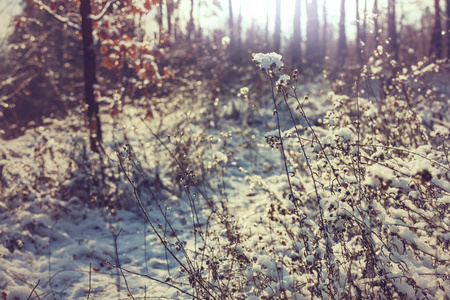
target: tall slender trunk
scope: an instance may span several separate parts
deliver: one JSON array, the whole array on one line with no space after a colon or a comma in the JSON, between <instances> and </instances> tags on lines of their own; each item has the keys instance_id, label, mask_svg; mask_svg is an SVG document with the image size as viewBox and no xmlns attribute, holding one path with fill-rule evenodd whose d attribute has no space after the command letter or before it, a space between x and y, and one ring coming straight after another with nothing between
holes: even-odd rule
<instances>
[{"instance_id":1,"label":"tall slender trunk","mask_svg":"<svg viewBox=\"0 0 450 300\"><path fill-rule=\"evenodd\" d=\"M366 30L367 20L367 0L365 0L364 3L363 26L361 34L361 40L364 48L366 41L366 36L367 28Z\"/></svg>"},{"instance_id":2,"label":"tall slender trunk","mask_svg":"<svg viewBox=\"0 0 450 300\"><path fill-rule=\"evenodd\" d=\"M346 33L345 30L345 0L341 0L340 14L339 31L338 52L338 65L342 67L345 63L347 55Z\"/></svg>"},{"instance_id":3,"label":"tall slender trunk","mask_svg":"<svg viewBox=\"0 0 450 300\"><path fill-rule=\"evenodd\" d=\"M321 54L323 58L326 57L327 53L327 31L328 27L327 18L327 5L326 0L324 0L323 5L323 18L322 37L322 47Z\"/></svg>"},{"instance_id":4,"label":"tall slender trunk","mask_svg":"<svg viewBox=\"0 0 450 300\"><path fill-rule=\"evenodd\" d=\"M380 42L380 38L381 40L380 34L380 30L378 22L379 11L378 10L378 0L374 0L373 8L374 22L375 41L375 48Z\"/></svg>"},{"instance_id":5,"label":"tall slender trunk","mask_svg":"<svg viewBox=\"0 0 450 300\"><path fill-rule=\"evenodd\" d=\"M191 0L190 15L190 17L187 30L188 35L188 39L192 39L191 38L194 32L195 27L194 24L193 9L194 11L194 0Z\"/></svg>"},{"instance_id":6,"label":"tall slender trunk","mask_svg":"<svg viewBox=\"0 0 450 300\"><path fill-rule=\"evenodd\" d=\"M158 22L159 30L159 41L163 40L162 39L163 31L163 5L162 0L159 0L159 9L157 18Z\"/></svg>"},{"instance_id":7,"label":"tall slender trunk","mask_svg":"<svg viewBox=\"0 0 450 300\"><path fill-rule=\"evenodd\" d=\"M398 61L399 57L398 48L397 36L396 23L396 13L395 6L396 8L395 0L389 0L388 5L388 29L389 41L389 45L388 49L390 54L395 61Z\"/></svg>"},{"instance_id":8,"label":"tall slender trunk","mask_svg":"<svg viewBox=\"0 0 450 300\"><path fill-rule=\"evenodd\" d=\"M302 56L301 43L301 5L302 1L300 0L296 0L295 3L294 17L293 24L293 34L292 53L292 57L293 65L297 68L299 68L301 63Z\"/></svg>"},{"instance_id":9,"label":"tall slender trunk","mask_svg":"<svg viewBox=\"0 0 450 300\"><path fill-rule=\"evenodd\" d=\"M319 24L317 8L317 0L306 1L307 28L306 56L309 61L314 64L319 62L320 56L319 33Z\"/></svg>"},{"instance_id":10,"label":"tall slender trunk","mask_svg":"<svg viewBox=\"0 0 450 300\"><path fill-rule=\"evenodd\" d=\"M235 58L234 58L237 63L240 63L241 59L242 45L242 1L244 0L240 0L239 9L239 13L237 21L237 34L236 32L237 38L236 37L237 42L236 47Z\"/></svg>"},{"instance_id":11,"label":"tall slender trunk","mask_svg":"<svg viewBox=\"0 0 450 300\"><path fill-rule=\"evenodd\" d=\"M265 33L265 37L266 47L270 46L269 45L269 1L271 0L267 0L266 3L266 12L267 10L266 16L266 20Z\"/></svg>"},{"instance_id":12,"label":"tall slender trunk","mask_svg":"<svg viewBox=\"0 0 450 300\"><path fill-rule=\"evenodd\" d=\"M102 138L101 125L99 115L99 105L95 98L94 89L94 85L97 83L96 78L96 56L94 47L92 30L93 32L92 20L90 19L91 11L90 0L81 0L80 4L81 26L81 30L83 47L84 69L84 77L85 101L88 106L87 113L89 128L91 150L95 152L100 153Z\"/></svg>"},{"instance_id":13,"label":"tall slender trunk","mask_svg":"<svg viewBox=\"0 0 450 300\"><path fill-rule=\"evenodd\" d=\"M281 0L276 0L276 7L275 12L276 10L275 23L274 42L274 50L275 52L279 52L280 51L281 43Z\"/></svg>"},{"instance_id":14,"label":"tall slender trunk","mask_svg":"<svg viewBox=\"0 0 450 300\"><path fill-rule=\"evenodd\" d=\"M356 53L357 61L358 63L362 63L362 56L361 49L362 51L361 44L361 40L360 21L359 2L359 0L356 0L356 23L355 21L356 27L356 44L355 42L356 48Z\"/></svg>"},{"instance_id":15,"label":"tall slender trunk","mask_svg":"<svg viewBox=\"0 0 450 300\"><path fill-rule=\"evenodd\" d=\"M173 0L167 0L167 32L170 36L172 33L172 17L174 6Z\"/></svg>"},{"instance_id":16,"label":"tall slender trunk","mask_svg":"<svg viewBox=\"0 0 450 300\"><path fill-rule=\"evenodd\" d=\"M442 34L442 30L440 14L440 9L439 0L435 0L434 2L435 12L434 24L430 45L430 49L429 54L430 56L434 56L437 58L442 58L443 52Z\"/></svg>"},{"instance_id":17,"label":"tall slender trunk","mask_svg":"<svg viewBox=\"0 0 450 300\"><path fill-rule=\"evenodd\" d=\"M447 15L446 22L446 35L447 53L447 57L450 57L450 0L446 0L446 17Z\"/></svg>"}]
</instances>

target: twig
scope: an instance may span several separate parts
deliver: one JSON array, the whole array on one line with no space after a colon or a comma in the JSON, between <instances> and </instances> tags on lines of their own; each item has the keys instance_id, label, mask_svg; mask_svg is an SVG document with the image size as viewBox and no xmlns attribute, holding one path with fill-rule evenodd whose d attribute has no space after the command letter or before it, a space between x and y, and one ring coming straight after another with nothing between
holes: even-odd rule
<instances>
[{"instance_id":1,"label":"twig","mask_svg":"<svg viewBox=\"0 0 450 300\"><path fill-rule=\"evenodd\" d=\"M33 288L27 299L28 300L30 300L33 293L39 284L40 282L40 278L37 283Z\"/></svg>"},{"instance_id":2,"label":"twig","mask_svg":"<svg viewBox=\"0 0 450 300\"><path fill-rule=\"evenodd\" d=\"M162 284L164 284L177 290L186 295L190 296L194 299L201 299L194 295L186 291L185 291L178 287L174 285L169 283L150 276L148 275L135 272L132 271L118 266L113 266L111 267L116 267L130 274L142 277L144 277Z\"/></svg>"},{"instance_id":3,"label":"twig","mask_svg":"<svg viewBox=\"0 0 450 300\"><path fill-rule=\"evenodd\" d=\"M156 228L155 224L153 222L150 218L145 208L144 208L138 193L136 185L130 177L126 171L123 165L123 158L118 153L118 166L125 176L127 180L131 185L133 189L135 198L137 200L139 207L148 223L151 227L153 231L156 235L160 242L163 246L178 263L182 269L186 270L191 275L195 275L194 271L187 267L175 254L168 246L166 242L159 232ZM197 284L201 287L201 289L213 299L217 299L212 293L208 287L204 285L201 279L196 276L193 276L193 278ZM190 262L188 260L188 265L192 266Z\"/></svg>"},{"instance_id":4,"label":"twig","mask_svg":"<svg viewBox=\"0 0 450 300\"><path fill-rule=\"evenodd\" d=\"M125 282L126 287L129 295L133 300L135 300L129 288L128 283L120 265L119 257L118 252L117 244L117 240L122 230L122 228L121 228L116 236L115 234L114 237L114 242L116 258L117 265L123 278Z\"/></svg>"},{"instance_id":5,"label":"twig","mask_svg":"<svg viewBox=\"0 0 450 300\"><path fill-rule=\"evenodd\" d=\"M91 291L91 275L92 263L90 263L89 276L89 283L87 296L87 300L89 300L90 295Z\"/></svg>"},{"instance_id":6,"label":"twig","mask_svg":"<svg viewBox=\"0 0 450 300\"><path fill-rule=\"evenodd\" d=\"M55 298L55 294L52 287L51 280L52 277L51 272L51 258L52 250L51 252L52 244L52 240L54 225L55 227L58 222L58 219L54 224L51 229L49 240L48 260L48 264L49 264L48 268L49 280L49 285L52 293Z\"/></svg>"},{"instance_id":7,"label":"twig","mask_svg":"<svg viewBox=\"0 0 450 300\"><path fill-rule=\"evenodd\" d=\"M104 7L100 13L94 16L91 15L90 18L93 21L97 21L101 19L105 14L110 6L115 2L117 1L115 0L111 0L107 2Z\"/></svg>"},{"instance_id":8,"label":"twig","mask_svg":"<svg viewBox=\"0 0 450 300\"><path fill-rule=\"evenodd\" d=\"M35 0L35 3L39 5L39 8L45 11L52 16L52 17L61 22L76 30L80 31L81 29L79 25L71 21L66 17L64 17L54 12L50 7L45 4L40 0Z\"/></svg>"}]
</instances>

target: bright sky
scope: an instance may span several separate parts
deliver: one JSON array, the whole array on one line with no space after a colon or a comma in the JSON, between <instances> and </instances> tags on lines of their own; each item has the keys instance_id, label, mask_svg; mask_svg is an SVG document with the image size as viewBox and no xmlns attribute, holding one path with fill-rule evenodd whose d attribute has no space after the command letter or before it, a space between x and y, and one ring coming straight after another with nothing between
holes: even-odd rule
<instances>
[{"instance_id":1,"label":"bright sky","mask_svg":"<svg viewBox=\"0 0 450 300\"><path fill-rule=\"evenodd\" d=\"M232 0L234 7L234 13L236 17L239 9L239 4L242 3L242 13L244 21L244 26L249 26L254 19L263 29L266 23L267 7L269 7L269 27L272 31L274 27L275 9L275 0ZM194 8L195 16L198 17L199 13L197 9L199 1L204 4L200 6L200 21L202 26L206 31L210 27L226 26L226 20L228 16L228 0L194 0L195 10ZM397 0L397 12L398 16L405 15L405 21L409 23L417 21L427 6L432 12L434 11L433 0ZM14 0L0 0L0 39L6 34L8 25L13 15L20 12L17 3L20 1ZM295 0L281 0L282 18L282 30L285 35L289 36L292 31L292 24ZM337 27L340 15L340 4L341 0L326 0L327 5L327 16L329 24ZM346 21L348 34L352 34L354 26L356 10L355 5L355 0L346 0ZM181 15L188 17L190 8L190 1L183 0L181 6ZM323 3L325 0L318 0L318 4L319 18L322 18ZM379 0L379 11L386 10L387 0ZM373 5L373 0L367 0L369 14L371 13ZM305 0L303 0L303 5L302 10L304 23L306 22L305 9ZM364 0L359 0L360 4L360 11L362 12L364 8ZM222 7L222 11L211 3L218 2ZM443 1L441 1L441 9L445 9Z\"/></svg>"},{"instance_id":2,"label":"bright sky","mask_svg":"<svg viewBox=\"0 0 450 300\"><path fill-rule=\"evenodd\" d=\"M233 0L233 11L236 19L239 12L239 5L242 4L243 26L249 26L254 19L263 29L266 25L267 7L269 10L269 30L273 31L274 27L275 11L275 0ZM404 15L404 23L413 24L419 20L426 7L429 7L432 13L434 12L434 0L396 0L397 18ZM221 26L226 29L226 21L228 17L228 0L218 0L223 10L218 9L213 5L200 5L201 25L207 32L208 27L216 27ZM327 11L327 19L329 24L337 28L340 17L340 0L318 0L318 5L319 21L322 21L323 3L326 1ZM281 18L282 34L289 37L292 33L293 16L295 4L295 0L282 0L281 4L282 16ZM346 0L346 29L349 36L355 34L356 30L354 25L356 20L356 0ZM373 0L359 0L360 19L363 17L364 6L364 2L367 1L367 7L369 19L372 17ZM190 1L182 0L181 15L188 17L190 8ZM388 0L378 0L378 10L386 13ZM198 17L198 1L202 3L215 2L212 0L194 0L194 15ZM303 30L306 29L305 1L311 0L302 0L302 6ZM445 10L444 1L441 1L441 9Z\"/></svg>"}]
</instances>

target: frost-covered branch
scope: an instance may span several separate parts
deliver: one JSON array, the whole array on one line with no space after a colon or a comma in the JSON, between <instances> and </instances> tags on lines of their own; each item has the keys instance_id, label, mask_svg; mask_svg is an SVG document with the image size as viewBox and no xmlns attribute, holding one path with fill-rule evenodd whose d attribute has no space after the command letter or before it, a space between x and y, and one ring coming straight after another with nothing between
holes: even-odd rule
<instances>
[{"instance_id":1,"label":"frost-covered branch","mask_svg":"<svg viewBox=\"0 0 450 300\"><path fill-rule=\"evenodd\" d=\"M50 7L45 4L40 0L35 0L35 4L36 2L39 6L39 8L45 11L57 20L63 23L76 30L81 30L80 26L79 25L71 21L69 18L65 17L62 16L54 12Z\"/></svg>"},{"instance_id":2,"label":"frost-covered branch","mask_svg":"<svg viewBox=\"0 0 450 300\"><path fill-rule=\"evenodd\" d=\"M91 15L90 18L93 21L98 21L104 16L111 5L115 2L116 2L115 0L111 0L107 2L102 10L99 14L95 15L96 16Z\"/></svg>"}]
</instances>

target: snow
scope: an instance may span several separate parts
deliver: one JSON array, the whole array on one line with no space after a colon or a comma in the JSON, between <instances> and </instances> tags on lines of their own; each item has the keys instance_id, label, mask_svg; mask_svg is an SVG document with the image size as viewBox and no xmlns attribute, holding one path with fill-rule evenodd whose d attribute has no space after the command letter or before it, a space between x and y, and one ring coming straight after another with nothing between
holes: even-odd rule
<instances>
[{"instance_id":1,"label":"snow","mask_svg":"<svg viewBox=\"0 0 450 300\"><path fill-rule=\"evenodd\" d=\"M283 71L284 62L282 61L282 57L281 55L274 52L270 52L272 53L263 54L265 53L259 53L253 54L253 60L258 67L265 73L270 74L268 75L273 76Z\"/></svg>"},{"instance_id":2,"label":"snow","mask_svg":"<svg viewBox=\"0 0 450 300\"><path fill-rule=\"evenodd\" d=\"M281 134L285 148L286 167L279 150L272 151L279 143L279 131L271 106L270 80L256 112L248 103L256 97L254 84L238 85L216 105L207 106L192 95L201 95L208 84L201 81L189 82L189 87L176 87L170 96L160 98L152 119L145 119L147 109L145 100L124 106L119 118L111 119L108 109L117 97L113 93L102 109L106 155L102 158L89 151L83 120L76 114L61 120L53 120L40 128L28 130L24 136L10 141L0 140L0 287L9 299L27 299L36 284L35 296L44 299L87 299L89 289L91 299L138 298L184 299L195 293L187 273L195 271L210 285L212 294L229 285L228 299L259 299L266 297L282 298L284 288L288 299L312 299L314 293L326 296L328 285L336 287L339 295L344 295L350 285L345 280L351 274L354 285L374 296L381 295L380 280L388 281L396 298L401 291L409 298L419 297L441 299L450 296L447 262L450 258L448 248L450 221L448 217L449 190L448 141L448 124L435 125L426 132L437 139L404 148L391 139L403 137L378 138L385 133L367 125L369 121L382 123L389 114L368 100L361 98L361 127L358 139L355 126L354 98L329 92L321 82L298 85L298 93L316 100L305 102L304 108L311 126L304 122L295 129L284 108L279 108ZM277 84L288 90L290 77L280 73L284 65L281 55L258 53L253 58L260 69L278 78ZM147 221L135 196L135 191L148 217ZM380 269L386 274L370 273L370 268ZM405 118L412 112L404 110L398 117ZM424 171L428 171L432 177L428 180ZM119 172L120 163L126 173ZM323 117L327 122L315 122Z\"/></svg>"}]
</instances>

